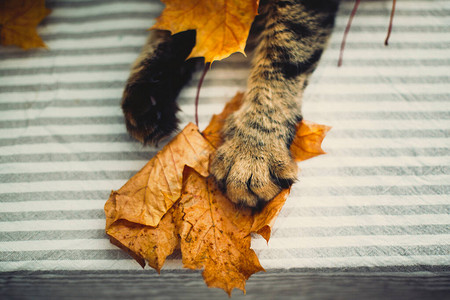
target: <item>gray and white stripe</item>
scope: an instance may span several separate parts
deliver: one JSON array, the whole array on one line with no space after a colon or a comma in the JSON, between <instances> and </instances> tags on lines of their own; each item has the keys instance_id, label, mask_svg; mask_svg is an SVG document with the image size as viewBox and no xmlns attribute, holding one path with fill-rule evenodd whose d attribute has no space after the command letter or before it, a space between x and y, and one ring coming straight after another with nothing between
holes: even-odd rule
<instances>
[{"instance_id":1,"label":"gray and white stripe","mask_svg":"<svg viewBox=\"0 0 450 300\"><path fill-rule=\"evenodd\" d=\"M342 33L353 3L343 2L330 44L304 96L303 112L305 119L333 126L323 145L328 154L302 163L300 177L275 224L273 236L268 245L256 235L251 243L266 270L282 270L289 268L323 270L335 269L382 268L420 271L448 269L450 265L450 101L450 34L450 6L448 1L399 0L389 48L383 46L391 5L388 1L362 1L348 39L343 68L336 67ZM25 52L12 48L0 48L0 269L4 272L45 271L135 271L140 267L128 256L109 242L103 231L105 225L103 206L111 190L119 188L155 154L158 149L139 145L127 136L119 106L122 90L131 64L145 40L149 28L163 7L158 1L47 1L53 12L38 29L50 49ZM245 86L249 63L242 55L234 55L228 59L215 63L206 78L201 92L200 127L204 129L212 114L221 111L224 103ZM198 73L180 95L182 126L193 119ZM178 252L168 258L165 269L179 270L182 266Z\"/></svg>"}]
</instances>

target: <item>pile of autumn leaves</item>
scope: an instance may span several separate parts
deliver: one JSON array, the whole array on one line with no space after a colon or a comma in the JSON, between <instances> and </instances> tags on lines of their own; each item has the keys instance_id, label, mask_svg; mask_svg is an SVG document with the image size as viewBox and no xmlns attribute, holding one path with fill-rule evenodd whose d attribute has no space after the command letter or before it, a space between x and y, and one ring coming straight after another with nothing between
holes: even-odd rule
<instances>
[{"instance_id":1,"label":"pile of autumn leaves","mask_svg":"<svg viewBox=\"0 0 450 300\"><path fill-rule=\"evenodd\" d=\"M143 267L147 263L159 272L168 256L177 248L181 249L183 266L192 269L203 269L203 277L208 286L222 288L230 295L234 287L245 291L245 282L252 274L264 270L251 246L251 233L257 233L269 240L272 226L289 193L289 189L284 190L257 213L245 208L238 208L221 193L209 173L209 162L217 147L222 143L220 131L227 116L239 108L242 101L242 94L238 94L225 108L221 114L213 117L208 127L201 133L195 125L189 124L118 191L113 191L105 205L106 231L112 243L127 251ZM243 53L251 24L258 11L258 0L231 1L219 0L212 1L162 0L166 7L153 28L169 30L174 34L186 30L197 30L197 42L189 57L205 56L205 63L225 58L236 52ZM36 25L51 12L45 6L45 0L0 0L0 43L6 45L17 45L25 49L45 46L35 29ZM321 143L329 127L304 121L298 125L297 135L291 147L292 156L295 160L300 161L322 154Z\"/></svg>"},{"instance_id":2,"label":"pile of autumn leaves","mask_svg":"<svg viewBox=\"0 0 450 300\"><path fill-rule=\"evenodd\" d=\"M251 233L257 233L269 240L272 226L289 193L289 189L284 190L265 206L263 210L256 213L249 209L237 207L220 192L208 171L210 159L216 149L222 142L220 131L227 116L239 108L243 95L238 93L226 106L222 113L213 117L208 127L201 134L194 124L188 125L118 191L113 191L105 206L107 234L111 237L111 242L125 250L144 267L145 261L159 272L168 256L177 248L181 249L183 266L192 269L203 269L203 277L208 286L222 288L230 295L233 288L238 288L245 291L245 282L252 274L263 270L255 253L251 248ZM291 152L294 159L300 161L322 154L321 143L329 127L308 122L303 120L298 126L297 134L291 147Z\"/></svg>"},{"instance_id":3,"label":"pile of autumn leaves","mask_svg":"<svg viewBox=\"0 0 450 300\"><path fill-rule=\"evenodd\" d=\"M239 108L243 94L238 94L225 108L221 114L213 117L208 127L201 134L195 125L190 124L171 141L141 170L118 191L113 191L105 206L107 220L106 231L113 243L126 251L144 267L146 262L159 272L168 256L180 247L184 268L203 269L203 278L208 286L222 288L230 295L234 287L245 291L245 282L252 274L264 270L251 246L251 233L257 233L269 240L272 226L289 193L288 189L284 190L259 212L254 214L250 209L238 208L222 194L209 174L209 162L217 147L222 143L220 131L227 116ZM196 29L196 44L189 57L204 56L207 63L225 58L236 51L243 53L251 24L257 13L259 0L238 1L205 1L161 0L167 5L153 28L169 30L174 34L182 31ZM303 122L299 126L296 138L291 148L293 158L299 161L324 153L320 146L329 127Z\"/></svg>"}]
</instances>

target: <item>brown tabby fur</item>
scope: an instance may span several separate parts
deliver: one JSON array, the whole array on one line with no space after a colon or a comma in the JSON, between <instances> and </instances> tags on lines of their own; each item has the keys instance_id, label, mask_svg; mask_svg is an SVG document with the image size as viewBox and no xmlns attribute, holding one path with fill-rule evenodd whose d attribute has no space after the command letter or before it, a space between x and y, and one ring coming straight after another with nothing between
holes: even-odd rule
<instances>
[{"instance_id":1,"label":"brown tabby fur","mask_svg":"<svg viewBox=\"0 0 450 300\"><path fill-rule=\"evenodd\" d=\"M251 207L259 207L274 197L283 188L287 187L297 179L297 167L290 155L289 149L295 133L296 125L301 119L301 94L307 84L308 78L315 68L325 47L333 26L339 0L269 0L260 2L260 14L254 22L251 33L257 45L254 53L253 64L242 107L228 118L222 132L225 142L217 151L212 161L211 172L230 200L238 204ZM195 32L190 31L172 36L166 31L153 31L147 44L133 66L131 74L124 92L122 104L128 130L132 136L144 143L154 143L177 128L178 121L175 114L178 109L175 100L182 86L188 81L195 66L195 60L184 61L195 44Z\"/></svg>"}]
</instances>

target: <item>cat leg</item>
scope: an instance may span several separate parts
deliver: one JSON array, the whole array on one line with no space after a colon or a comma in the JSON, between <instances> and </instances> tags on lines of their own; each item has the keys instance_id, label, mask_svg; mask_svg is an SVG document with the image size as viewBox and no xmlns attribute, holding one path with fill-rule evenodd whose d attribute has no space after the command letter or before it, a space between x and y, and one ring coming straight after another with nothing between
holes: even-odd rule
<instances>
[{"instance_id":1,"label":"cat leg","mask_svg":"<svg viewBox=\"0 0 450 300\"><path fill-rule=\"evenodd\" d=\"M312 0L298 1L284 1L261 2L262 14L266 14L266 23L253 59L253 65L242 107L227 119L222 133L225 142L217 151L212 161L211 172L230 200L237 204L252 207L260 207L279 193L281 189L289 187L297 178L297 166L291 157L289 149L296 132L296 124L302 119L299 95L306 85L307 79L319 60L333 26L337 5L335 1Z\"/></svg>"},{"instance_id":2,"label":"cat leg","mask_svg":"<svg viewBox=\"0 0 450 300\"><path fill-rule=\"evenodd\" d=\"M156 143L178 128L178 121L176 114L179 109L175 100L184 84L189 80L196 65L196 60L185 61L195 44L195 31L186 31L172 36L169 31L157 30L151 30L147 43L143 48L141 53L134 63L123 94L122 103L122 108L125 118L127 129L131 136L143 143Z\"/></svg>"}]
</instances>

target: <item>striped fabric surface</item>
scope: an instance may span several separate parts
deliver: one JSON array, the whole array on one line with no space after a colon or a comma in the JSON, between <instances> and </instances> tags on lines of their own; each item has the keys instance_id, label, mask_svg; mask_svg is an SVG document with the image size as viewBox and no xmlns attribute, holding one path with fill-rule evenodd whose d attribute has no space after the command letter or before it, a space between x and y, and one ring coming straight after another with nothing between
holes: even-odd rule
<instances>
[{"instance_id":1,"label":"striped fabric surface","mask_svg":"<svg viewBox=\"0 0 450 300\"><path fill-rule=\"evenodd\" d=\"M445 0L407 0L398 2L390 46L383 46L389 19L391 1L362 1L349 35L342 68L336 66L343 32L353 3L347 1L342 4L330 45L311 81L303 100L304 119L333 126L323 145L328 154L301 163L300 177L275 224L272 237L268 245L261 237L255 236L251 244L265 268L279 270L290 268L321 270L382 268L397 271L449 271L450 264L450 2ZM127 135L120 107L121 95L130 65L137 56L150 27L163 8L159 1L139 0L128 1L63 0L46 2L53 12L38 28L50 50L23 51L12 47L0 49L0 271L5 272L54 271L133 271L141 268L133 259L110 243L104 232L105 221L103 206L111 190L117 190L157 152L159 148L143 147ZM215 63L205 79L200 101L200 129L204 128L213 114L221 111L225 102L238 91L244 91L250 62L242 55L234 55L224 61ZM180 95L182 126L194 120L194 98L199 77L198 73ZM163 271L183 268L178 254L169 258Z\"/></svg>"}]
</instances>

